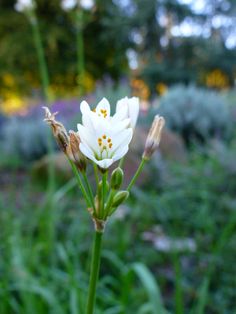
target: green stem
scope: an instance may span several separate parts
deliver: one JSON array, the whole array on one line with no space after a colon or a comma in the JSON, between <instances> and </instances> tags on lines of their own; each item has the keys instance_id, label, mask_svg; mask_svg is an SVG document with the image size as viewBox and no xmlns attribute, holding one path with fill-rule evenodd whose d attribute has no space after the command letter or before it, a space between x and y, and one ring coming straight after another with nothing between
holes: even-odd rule
<instances>
[{"instance_id":1,"label":"green stem","mask_svg":"<svg viewBox=\"0 0 236 314\"><path fill-rule=\"evenodd\" d=\"M97 165L93 162L94 174L95 174L96 184L98 188L99 180L98 169Z\"/></svg>"},{"instance_id":2,"label":"green stem","mask_svg":"<svg viewBox=\"0 0 236 314\"><path fill-rule=\"evenodd\" d=\"M85 185L87 189L89 195L90 201L95 212L95 209L94 198L90 183L89 182L86 174L83 170L82 175L83 176L85 183Z\"/></svg>"},{"instance_id":3,"label":"green stem","mask_svg":"<svg viewBox=\"0 0 236 314\"><path fill-rule=\"evenodd\" d=\"M76 12L76 16L77 32L77 54L78 74L78 79L80 91L81 96L82 95L84 90L84 76L85 68L84 63L85 65L84 58L84 48L83 29L83 10L80 8L78 8Z\"/></svg>"},{"instance_id":4,"label":"green stem","mask_svg":"<svg viewBox=\"0 0 236 314\"><path fill-rule=\"evenodd\" d=\"M103 217L104 216L105 206L106 189L107 175L107 170L102 176L102 206L101 217Z\"/></svg>"},{"instance_id":5,"label":"green stem","mask_svg":"<svg viewBox=\"0 0 236 314\"><path fill-rule=\"evenodd\" d=\"M30 20L32 27L33 34L35 45L38 61L39 65L39 69L43 91L44 97L48 103L50 99L49 94L49 76L43 47L42 40L36 15L33 13L31 13L35 15L33 15Z\"/></svg>"},{"instance_id":6,"label":"green stem","mask_svg":"<svg viewBox=\"0 0 236 314\"><path fill-rule=\"evenodd\" d=\"M104 214L103 218L105 218L109 213L110 207L111 209L113 199L116 192L116 190L112 189L111 189L110 193L109 193L106 205L104 210Z\"/></svg>"},{"instance_id":7,"label":"green stem","mask_svg":"<svg viewBox=\"0 0 236 314\"><path fill-rule=\"evenodd\" d=\"M102 237L103 233L101 232L96 231L94 241L92 255L91 268L89 285L88 296L86 312L86 314L93 314L95 302L96 294L96 287L98 279L100 266L101 253Z\"/></svg>"},{"instance_id":8,"label":"green stem","mask_svg":"<svg viewBox=\"0 0 236 314\"><path fill-rule=\"evenodd\" d=\"M146 162L146 159L142 158L142 160L135 174L132 179L127 188L127 192L128 191L130 192L131 189L134 184L138 178Z\"/></svg>"},{"instance_id":9,"label":"green stem","mask_svg":"<svg viewBox=\"0 0 236 314\"><path fill-rule=\"evenodd\" d=\"M38 61L39 71L42 87L44 99L46 100L47 105L48 105L50 101L49 90L49 77L48 70L46 62L45 57L42 40L41 36L38 22L37 17L34 11L31 11L28 16L32 29L33 38L35 46ZM53 164L53 161L50 159L48 170L48 198L50 201L51 197L51 196L54 192L55 188L55 168ZM47 145L49 156L52 157L53 151L53 147L52 136L48 137Z\"/></svg>"},{"instance_id":10,"label":"green stem","mask_svg":"<svg viewBox=\"0 0 236 314\"><path fill-rule=\"evenodd\" d=\"M124 161L125 161L124 157L120 159L118 167L122 168L124 165Z\"/></svg>"},{"instance_id":11,"label":"green stem","mask_svg":"<svg viewBox=\"0 0 236 314\"><path fill-rule=\"evenodd\" d=\"M68 160L71 166L77 180L77 182L86 201L87 208L88 207L92 207L93 209L93 204L92 204L90 199L86 191L84 186L77 169L73 162L68 158Z\"/></svg>"}]
</instances>

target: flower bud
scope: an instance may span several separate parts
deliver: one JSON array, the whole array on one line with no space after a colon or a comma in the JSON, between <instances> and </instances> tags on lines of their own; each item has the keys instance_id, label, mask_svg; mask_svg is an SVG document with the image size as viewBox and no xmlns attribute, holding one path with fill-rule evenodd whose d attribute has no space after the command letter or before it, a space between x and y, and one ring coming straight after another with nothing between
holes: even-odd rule
<instances>
[{"instance_id":1,"label":"flower bud","mask_svg":"<svg viewBox=\"0 0 236 314\"><path fill-rule=\"evenodd\" d=\"M129 192L127 191L120 191L118 192L117 192L113 199L112 206L114 208L118 207L121 204L128 198L129 194Z\"/></svg>"},{"instance_id":2,"label":"flower bud","mask_svg":"<svg viewBox=\"0 0 236 314\"><path fill-rule=\"evenodd\" d=\"M154 118L154 120L150 129L146 140L145 147L143 155L143 157L145 160L149 160L158 147L160 142L162 130L164 126L165 122L164 118L160 116L156 115Z\"/></svg>"},{"instance_id":3,"label":"flower bud","mask_svg":"<svg viewBox=\"0 0 236 314\"><path fill-rule=\"evenodd\" d=\"M45 117L44 121L45 121L51 126L53 134L61 150L66 154L67 154L67 151L69 143L69 138L66 130L64 126L59 122L55 120L55 116L57 115L57 111L56 113L51 113L48 107L43 107L43 108L45 111Z\"/></svg>"},{"instance_id":4,"label":"flower bud","mask_svg":"<svg viewBox=\"0 0 236 314\"><path fill-rule=\"evenodd\" d=\"M72 161L76 164L80 171L82 171L86 170L86 159L82 153L81 152L79 147L80 143L80 138L78 134L76 132L70 131L69 134L69 145L67 151L68 156L70 157Z\"/></svg>"},{"instance_id":5,"label":"flower bud","mask_svg":"<svg viewBox=\"0 0 236 314\"><path fill-rule=\"evenodd\" d=\"M111 177L111 188L117 190L120 188L123 182L123 179L124 175L123 170L119 167L114 170L113 171Z\"/></svg>"}]
</instances>

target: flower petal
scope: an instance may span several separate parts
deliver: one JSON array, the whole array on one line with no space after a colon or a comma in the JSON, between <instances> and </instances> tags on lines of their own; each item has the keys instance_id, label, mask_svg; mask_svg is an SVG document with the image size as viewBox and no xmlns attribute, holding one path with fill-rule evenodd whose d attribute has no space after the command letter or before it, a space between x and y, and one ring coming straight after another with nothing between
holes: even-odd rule
<instances>
[{"instance_id":1,"label":"flower petal","mask_svg":"<svg viewBox=\"0 0 236 314\"><path fill-rule=\"evenodd\" d=\"M85 114L91 111L89 104L85 101L82 101L80 105L80 109L82 114Z\"/></svg>"},{"instance_id":2,"label":"flower petal","mask_svg":"<svg viewBox=\"0 0 236 314\"><path fill-rule=\"evenodd\" d=\"M101 115L101 117L108 118L110 117L110 105L107 99L105 98L103 98L98 104L96 108L96 111L97 115ZM104 110L106 111L106 115L101 112Z\"/></svg>"},{"instance_id":3,"label":"flower petal","mask_svg":"<svg viewBox=\"0 0 236 314\"><path fill-rule=\"evenodd\" d=\"M116 112L112 118L111 120L115 123L118 121L124 120L124 119L128 118L128 106L126 105L126 101L124 102L121 100L120 99L117 103L116 108Z\"/></svg>"},{"instance_id":4,"label":"flower petal","mask_svg":"<svg viewBox=\"0 0 236 314\"><path fill-rule=\"evenodd\" d=\"M100 160L96 160L95 163L100 167L106 169L110 167L114 161L113 158L109 159L108 158L106 159Z\"/></svg>"},{"instance_id":5,"label":"flower petal","mask_svg":"<svg viewBox=\"0 0 236 314\"><path fill-rule=\"evenodd\" d=\"M123 110L125 113L125 110L128 118L128 97L125 97L117 101L116 108L116 112L119 112Z\"/></svg>"},{"instance_id":6,"label":"flower petal","mask_svg":"<svg viewBox=\"0 0 236 314\"><path fill-rule=\"evenodd\" d=\"M98 149L98 145L96 135L92 132L94 131L87 128L80 124L77 125L78 131L78 133L82 143L86 143L91 149L97 151Z\"/></svg>"},{"instance_id":7,"label":"flower petal","mask_svg":"<svg viewBox=\"0 0 236 314\"><path fill-rule=\"evenodd\" d=\"M113 147L112 152L114 152L120 148L121 147L125 146L129 144L132 138L133 132L132 128L129 128L117 133L117 134L112 136Z\"/></svg>"},{"instance_id":8,"label":"flower petal","mask_svg":"<svg viewBox=\"0 0 236 314\"><path fill-rule=\"evenodd\" d=\"M129 116L131 120L131 125L133 129L136 125L139 112L139 99L137 97L133 97L128 100Z\"/></svg>"},{"instance_id":9,"label":"flower petal","mask_svg":"<svg viewBox=\"0 0 236 314\"><path fill-rule=\"evenodd\" d=\"M116 161L120 159L128 152L129 146L127 145L121 148L122 149L117 150L113 156L113 160Z\"/></svg>"},{"instance_id":10,"label":"flower petal","mask_svg":"<svg viewBox=\"0 0 236 314\"><path fill-rule=\"evenodd\" d=\"M90 159L94 161L95 158L93 152L88 146L83 143L80 143L79 147L81 152L82 152L83 155Z\"/></svg>"},{"instance_id":11,"label":"flower petal","mask_svg":"<svg viewBox=\"0 0 236 314\"><path fill-rule=\"evenodd\" d=\"M127 112L127 117L131 119L131 127L134 128L136 124L139 112L139 98L135 97L130 98L126 97L124 97L117 102L116 108L116 112L119 112L123 109L121 108L126 108Z\"/></svg>"}]
</instances>

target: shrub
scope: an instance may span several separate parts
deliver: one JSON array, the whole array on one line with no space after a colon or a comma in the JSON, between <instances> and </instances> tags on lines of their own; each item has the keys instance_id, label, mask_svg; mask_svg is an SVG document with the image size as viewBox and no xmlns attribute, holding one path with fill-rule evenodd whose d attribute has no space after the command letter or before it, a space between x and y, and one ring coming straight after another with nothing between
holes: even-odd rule
<instances>
[{"instance_id":1,"label":"shrub","mask_svg":"<svg viewBox=\"0 0 236 314\"><path fill-rule=\"evenodd\" d=\"M45 127L45 123L42 121L42 117L40 118L34 119L27 117L13 117L8 120L8 122L4 125L3 130L2 149L7 156L12 156L17 157L26 161L31 161L41 157L47 152L47 148L48 146L47 142L49 138L49 128Z\"/></svg>"},{"instance_id":2,"label":"shrub","mask_svg":"<svg viewBox=\"0 0 236 314\"><path fill-rule=\"evenodd\" d=\"M169 127L182 135L187 144L194 140L204 142L211 138L216 137L222 139L227 139L231 136L232 126L229 108L225 99L219 93L192 86L177 85L171 88L160 100L160 107L157 112L164 116Z\"/></svg>"}]
</instances>

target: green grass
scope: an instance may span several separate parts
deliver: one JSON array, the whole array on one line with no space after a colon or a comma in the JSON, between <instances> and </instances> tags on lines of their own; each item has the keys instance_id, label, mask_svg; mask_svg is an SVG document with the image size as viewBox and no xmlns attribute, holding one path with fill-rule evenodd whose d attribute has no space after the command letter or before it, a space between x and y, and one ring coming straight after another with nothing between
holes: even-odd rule
<instances>
[{"instance_id":1,"label":"green grass","mask_svg":"<svg viewBox=\"0 0 236 314\"><path fill-rule=\"evenodd\" d=\"M96 314L165 314L169 313L178 314L231 314L235 312L235 258L236 254L235 241L236 219L234 203L236 183L232 171L228 171L215 156L206 156L195 154L187 165L176 165L168 168L168 176L162 182L157 193L156 189L150 187L146 189L135 188L131 200L127 205L128 211L124 219L113 218L108 224L104 240ZM73 179L57 189L49 206L45 201L42 188L32 184L30 176L27 172L19 180L19 173L13 172L6 183L2 184L0 203L0 314L18 313L23 314L59 313L84 314L88 281L90 254L93 232L93 226ZM193 238L197 245L196 251L164 252L157 251L151 242L144 240L143 233L154 229L157 225L161 227L164 234L172 238Z\"/></svg>"}]
</instances>

